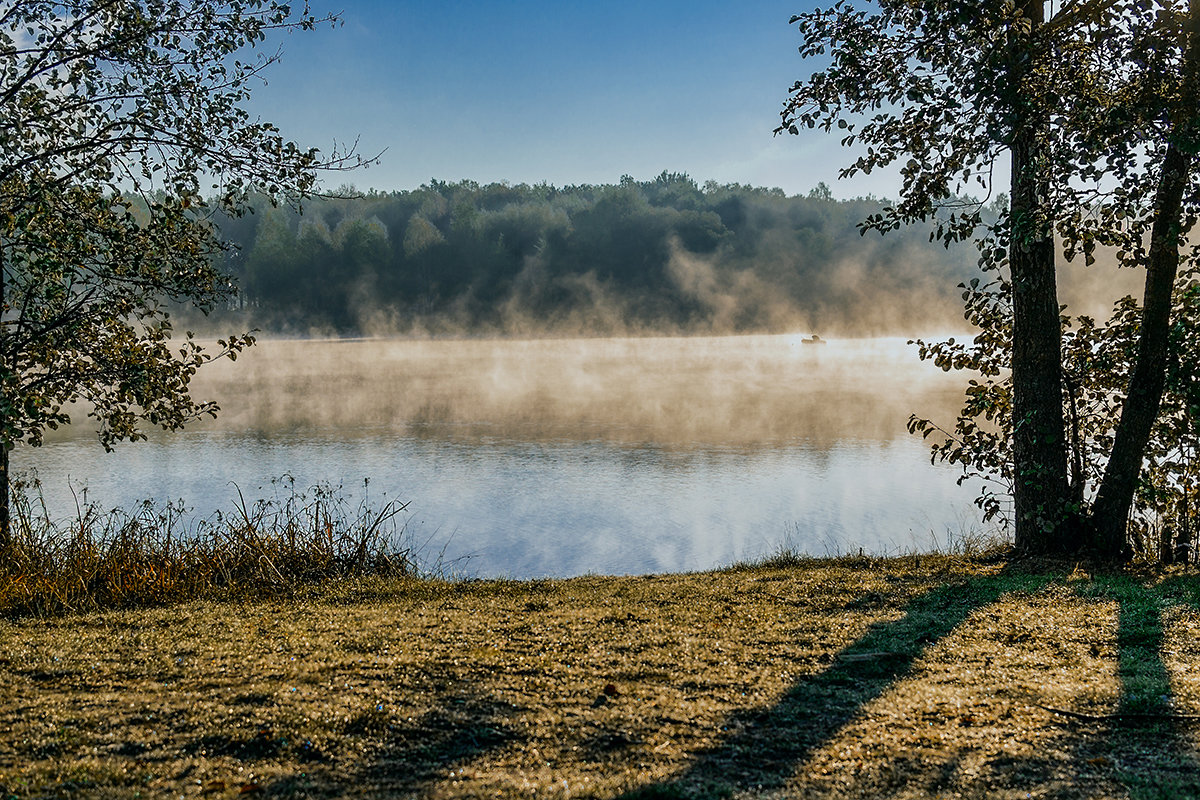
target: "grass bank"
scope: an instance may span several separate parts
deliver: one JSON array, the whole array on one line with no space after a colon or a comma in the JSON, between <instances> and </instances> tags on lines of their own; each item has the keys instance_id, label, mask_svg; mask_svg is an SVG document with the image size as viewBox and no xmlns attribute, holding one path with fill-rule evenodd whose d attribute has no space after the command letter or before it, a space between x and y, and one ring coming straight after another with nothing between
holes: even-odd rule
<instances>
[{"instance_id":1,"label":"grass bank","mask_svg":"<svg viewBox=\"0 0 1200 800\"><path fill-rule=\"evenodd\" d=\"M618 798L735 797L990 797L1141 798L1200 795L1200 578L1182 571L1111 575L1064 574L958 557L783 561L701 574L531 582L358 578L288 601L195 601L163 607L15 618L0 623L0 797L579 797Z\"/></svg>"},{"instance_id":2,"label":"grass bank","mask_svg":"<svg viewBox=\"0 0 1200 800\"><path fill-rule=\"evenodd\" d=\"M358 504L351 504L341 486L319 485L302 490L287 476L274 480L275 494L249 502L238 491L239 502L227 513L196 519L183 503L145 502L133 510L104 510L93 503L81 502L74 517L55 520L48 511L35 478L18 480L13 487L12 522L8 542L0 542L0 616L53 615L83 611L163 605L201 600L256 600L292 598L333 581L415 575L420 569L404 534L403 515L408 505L394 500L373 504L366 486Z\"/></svg>"}]
</instances>

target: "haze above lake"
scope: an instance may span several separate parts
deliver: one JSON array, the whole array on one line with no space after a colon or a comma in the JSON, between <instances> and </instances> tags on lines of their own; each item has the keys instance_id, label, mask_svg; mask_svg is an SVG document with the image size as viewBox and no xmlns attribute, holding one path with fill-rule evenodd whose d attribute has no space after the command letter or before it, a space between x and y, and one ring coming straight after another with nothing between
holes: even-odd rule
<instances>
[{"instance_id":1,"label":"haze above lake","mask_svg":"<svg viewBox=\"0 0 1200 800\"><path fill-rule=\"evenodd\" d=\"M84 418L37 449L19 448L13 467L38 469L53 514L72 514L77 498L130 509L142 499L184 499L198 517L232 508L239 490L250 500L284 490L271 481L289 475L300 489L322 482L342 486L347 497L410 501L405 537L428 563L439 562L462 575L527 577L704 569L766 555L786 546L817 555L863 549L872 552L923 549L977 527L971 488L955 486L958 470L930 463L926 445L904 430L910 412L951 421L966 379L917 362L914 349L895 339L846 340L812 345L795 336L524 340L272 340L262 342L233 363L210 364L195 380L196 396L220 401L220 418L104 453Z\"/></svg>"}]
</instances>

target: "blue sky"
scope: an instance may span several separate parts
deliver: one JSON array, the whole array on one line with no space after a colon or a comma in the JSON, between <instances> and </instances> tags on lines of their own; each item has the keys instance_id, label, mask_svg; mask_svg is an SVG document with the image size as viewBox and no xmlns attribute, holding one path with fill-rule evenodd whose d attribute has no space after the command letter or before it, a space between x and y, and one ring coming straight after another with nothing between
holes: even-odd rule
<instances>
[{"instance_id":1,"label":"blue sky","mask_svg":"<svg viewBox=\"0 0 1200 800\"><path fill-rule=\"evenodd\" d=\"M347 178L360 188L408 189L432 179L564 183L615 183L624 173L645 180L664 170L689 173L694 179L780 187L789 193L805 193L820 180L832 185L836 196L894 193L894 183L880 175L836 184L837 169L850 159L833 137L817 132L798 137L771 134L789 86L818 67L798 58L799 35L789 18L811 6L811 0L548 2L521 0L418 2L408 0L312 0L314 12L342 12L343 26L282 36L283 60L268 73L269 85L257 88L251 110L280 125L286 137L327 150L332 142L357 139L364 154L386 150L379 166L348 176L331 176L325 183L336 186Z\"/></svg>"}]
</instances>

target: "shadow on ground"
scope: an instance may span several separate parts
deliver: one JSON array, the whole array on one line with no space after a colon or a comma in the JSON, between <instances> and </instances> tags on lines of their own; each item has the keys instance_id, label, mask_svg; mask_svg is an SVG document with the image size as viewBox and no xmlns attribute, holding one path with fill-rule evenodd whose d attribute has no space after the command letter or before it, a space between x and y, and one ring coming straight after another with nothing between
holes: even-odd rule
<instances>
[{"instance_id":1,"label":"shadow on ground","mask_svg":"<svg viewBox=\"0 0 1200 800\"><path fill-rule=\"evenodd\" d=\"M456 770L501 748L520 743L523 737L509 718L518 711L509 704L457 684L437 693L436 704L419 715L401 720L382 707L360 713L344 722L342 732L346 740L367 744L360 761L347 763L338 757L338 770L322 769L332 764L313 763L308 771L282 777L262 789L268 796L338 797L350 794L357 797L422 796L429 787L451 780Z\"/></svg>"},{"instance_id":2,"label":"shadow on ground","mask_svg":"<svg viewBox=\"0 0 1200 800\"><path fill-rule=\"evenodd\" d=\"M1117 639L1121 693L1117 711L1105 720L1064 719L1061 724L1081 729L1081 741L1094 743L1079 754L1080 762L1101 763L1109 769L1115 782L1125 787L1133 800L1168 800L1200 797L1200 766L1193 736L1200 727L1200 722L1176 707L1170 673L1164 661L1164 615L1175 604L1200 608L1195 579L1170 579L1154 587L1126 577L1098 578L1087 591L1116 599L1120 607Z\"/></svg>"},{"instance_id":3,"label":"shadow on ground","mask_svg":"<svg viewBox=\"0 0 1200 800\"><path fill-rule=\"evenodd\" d=\"M827 669L797 682L770 710L735 715L726 725L731 734L716 748L696 753L690 767L667 782L639 787L623 795L622 800L679 797L723 797L747 790L766 792L784 787L802 761L830 739L866 705L908 674L914 662L926 649L947 635L975 610L996 600L1002 591L1015 589L1012 577L996 576L952 583L933 590L909 603L902 619L873 626L867 633L842 651ZM1021 588L1035 589L1044 580L1032 576L1024 581Z\"/></svg>"},{"instance_id":4,"label":"shadow on ground","mask_svg":"<svg viewBox=\"0 0 1200 800\"><path fill-rule=\"evenodd\" d=\"M808 760L842 733L868 705L911 675L915 661L961 626L974 612L996 602L1004 592L1039 592L1055 579L1009 571L996 575L950 582L910 601L899 619L877 624L833 657L824 669L801 678L770 708L738 712L724 720L720 743L692 753L685 767L668 778L628 790L620 799L701 798L783 793ZM1194 575L1150 585L1126 575L1067 582L1082 600L1116 604L1118 704L1113 714L1046 714L1062 750L1025 756L989 751L990 766L1009 775L1005 790L1035 791L1052 780L1065 781L1073 796L1088 796L1088 786L1105 786L1139 800L1200 796L1200 767L1195 744L1200 722L1185 717L1174 707L1171 671L1164 657L1164 615L1177 606L1200 610L1200 591ZM341 775L322 774L319 766L302 779L287 779L265 788L268 794L333 796L350 786L358 796L422 796L431 792L471 795L470 785L454 789L457 770L484 762L499 752L528 747L533 734L520 719L524 711L471 685L456 683L437 688L426 711L406 720L367 711L345 723L345 736L371 743L360 762ZM900 753L890 770L919 777L919 785L896 791L896 796L916 796L953 786L964 766L962 748L931 764L920 752ZM625 742L604 740L596 746L620 760ZM272 743L253 740L226 745L243 749L267 747Z\"/></svg>"},{"instance_id":5,"label":"shadow on ground","mask_svg":"<svg viewBox=\"0 0 1200 800\"><path fill-rule=\"evenodd\" d=\"M719 746L695 753L689 766L666 781L640 786L623 794L620 800L649 800L653 798L715 798L783 792L808 758L826 745L868 704L907 677L916 659L967 619L972 612L994 602L1004 591L1035 591L1050 582L1049 577L1006 575L959 582L939 588L911 602L900 620L875 626L841 653L827 669L795 683L778 704L768 710L734 716L726 723L729 734ZM1175 709L1170 675L1163 659L1163 612L1175 603L1200 608L1200 590L1194 576L1147 587L1133 578L1115 577L1086 582L1084 597L1117 601L1120 699L1115 713L1105 715L1057 716L1049 724L1063 727L1062 738L1074 745L1074 763L1058 764L1050 754L1010 758L998 753L991 763L1009 775L1008 789L1037 790L1065 772L1077 791L1101 781L1124 789L1133 800L1200 797L1200 762L1193 737L1200 723ZM900 775L920 776L920 785L930 790L951 787L961 762L954 754L935 766L921 761L919 752L907 767L903 757L887 767ZM899 794L922 797L919 787L910 785ZM831 706L830 697L841 698L841 704Z\"/></svg>"}]
</instances>

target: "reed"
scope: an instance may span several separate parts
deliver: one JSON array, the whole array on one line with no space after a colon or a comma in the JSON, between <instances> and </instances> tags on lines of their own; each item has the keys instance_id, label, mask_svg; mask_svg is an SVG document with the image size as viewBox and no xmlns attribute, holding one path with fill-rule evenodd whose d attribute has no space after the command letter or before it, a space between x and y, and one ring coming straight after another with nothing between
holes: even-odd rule
<instances>
[{"instance_id":1,"label":"reed","mask_svg":"<svg viewBox=\"0 0 1200 800\"><path fill-rule=\"evenodd\" d=\"M373 506L367 492L357 505L351 505L340 486L322 485L299 491L288 476L275 480L275 496L248 502L240 492L231 512L194 519L182 501L163 503L145 501L133 510L101 510L95 503L81 502L73 518L55 521L48 512L35 477L15 483L10 546L0 554L0 615L49 615L81 611L163 605L201 599L258 599L293 596L303 589L347 578L412 575L416 572L411 548L403 546L405 504L392 500Z\"/></svg>"}]
</instances>

